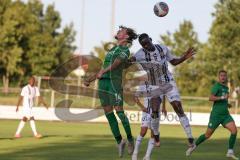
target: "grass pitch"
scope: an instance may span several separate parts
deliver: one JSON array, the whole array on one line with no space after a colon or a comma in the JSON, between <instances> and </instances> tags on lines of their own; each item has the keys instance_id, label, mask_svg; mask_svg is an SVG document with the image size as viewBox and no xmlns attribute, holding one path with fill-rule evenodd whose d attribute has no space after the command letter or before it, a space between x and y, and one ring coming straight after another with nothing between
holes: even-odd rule
<instances>
[{"instance_id":1,"label":"grass pitch","mask_svg":"<svg viewBox=\"0 0 240 160\"><path fill-rule=\"evenodd\" d=\"M107 124L72 123L60 122L54 122L38 121L36 122L38 131L45 136L41 139L36 139L32 137L32 133L28 123L22 133L22 139L12 139L18 125L19 121L7 120L0 120L0 160L119 160L115 142L112 136L109 128ZM227 148L229 135L228 131L220 127L216 132L211 139L200 145L190 158L185 158L185 151L187 148L187 143L182 127L178 126L163 125L160 127L161 131L161 148L155 148L152 155L152 160L227 160L225 156ZM139 156L141 160L146 150L147 142L149 137L149 133L145 138L142 145ZM206 127L193 127L193 134L196 138L205 131ZM139 125L131 125L135 138L138 134L140 129ZM236 144L236 155L239 156L240 146L239 137ZM125 151L125 156L120 160L130 160L131 158ZM124 131L121 126L121 134L125 137Z\"/></svg>"}]
</instances>

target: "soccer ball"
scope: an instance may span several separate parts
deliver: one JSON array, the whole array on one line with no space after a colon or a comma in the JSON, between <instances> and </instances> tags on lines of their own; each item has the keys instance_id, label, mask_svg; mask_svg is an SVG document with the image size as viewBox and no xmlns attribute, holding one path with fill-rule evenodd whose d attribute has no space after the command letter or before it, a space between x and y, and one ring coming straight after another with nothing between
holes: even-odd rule
<instances>
[{"instance_id":1,"label":"soccer ball","mask_svg":"<svg viewBox=\"0 0 240 160\"><path fill-rule=\"evenodd\" d=\"M161 17L163 17L167 15L169 10L169 8L167 4L168 3L163 2L159 2L154 5L154 9L153 9L156 16Z\"/></svg>"}]
</instances>

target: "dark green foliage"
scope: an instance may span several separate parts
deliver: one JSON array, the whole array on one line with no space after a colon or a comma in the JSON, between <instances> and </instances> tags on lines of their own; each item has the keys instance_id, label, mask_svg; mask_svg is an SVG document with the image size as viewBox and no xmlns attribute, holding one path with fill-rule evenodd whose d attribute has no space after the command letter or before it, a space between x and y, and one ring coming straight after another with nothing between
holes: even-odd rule
<instances>
[{"instance_id":1,"label":"dark green foliage","mask_svg":"<svg viewBox=\"0 0 240 160\"><path fill-rule=\"evenodd\" d=\"M56 66L68 59L72 54L76 47L72 45L74 41L75 32L73 30L73 25L71 24L61 29L61 18L59 12L55 10L54 5L49 5L44 13L43 4L37 0L31 0L27 3L19 1L3 0L0 3L0 67L1 73L0 75L3 79L3 83L6 91L7 91L9 80L11 76L18 77L18 80L22 81L24 77L31 75L48 76Z\"/></svg>"}]
</instances>

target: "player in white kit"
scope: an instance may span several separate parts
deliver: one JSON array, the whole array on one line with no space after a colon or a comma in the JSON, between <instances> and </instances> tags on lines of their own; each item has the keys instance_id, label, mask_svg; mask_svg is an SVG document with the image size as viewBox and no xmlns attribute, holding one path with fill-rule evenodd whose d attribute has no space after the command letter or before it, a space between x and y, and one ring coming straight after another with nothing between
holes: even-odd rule
<instances>
[{"instance_id":1,"label":"player in white kit","mask_svg":"<svg viewBox=\"0 0 240 160\"><path fill-rule=\"evenodd\" d=\"M33 133L36 138L41 138L42 136L42 135L37 133L34 119L34 115L32 111L32 110L34 103L35 98L38 98L39 103L42 103L47 109L48 107L48 106L44 101L40 94L38 87L35 86L35 79L34 77L30 77L28 81L28 85L27 85L23 87L17 104L16 111L17 113L19 110L19 106L21 103L22 101L23 109L23 116L22 120L21 120L14 137L16 138L20 138L21 136L21 131L28 120L30 121L30 125L32 129Z\"/></svg>"},{"instance_id":2,"label":"player in white kit","mask_svg":"<svg viewBox=\"0 0 240 160\"><path fill-rule=\"evenodd\" d=\"M193 138L189 121L183 110L182 106L179 92L175 82L172 75L168 69L168 61L173 65L177 65L192 57L195 53L194 49L190 48L180 57L173 56L170 51L166 46L158 44L153 44L151 39L145 32L139 36L139 42L143 48L142 48L131 57L130 60L132 62L136 62L142 65L143 69L147 72L148 78L148 84L155 86L159 86L162 94L166 95L166 97L179 117L180 122L183 127L186 134L188 138L189 145L193 147ZM158 99L159 95L155 95L157 96L151 98L152 110L152 114L151 127L154 133L154 136L157 137L159 126L158 127L159 115L159 106L154 104L158 104ZM154 141L157 141L156 137Z\"/></svg>"},{"instance_id":3,"label":"player in white kit","mask_svg":"<svg viewBox=\"0 0 240 160\"><path fill-rule=\"evenodd\" d=\"M150 160L152 151L154 147L154 146L159 147L160 147L160 141L156 144L154 139L153 132L151 128L151 119L152 110L150 104L151 97L145 97L144 100L144 106L140 101L139 99L136 95L135 100L135 101L140 108L141 108L142 112L141 129L140 133L136 139L136 141L134 151L132 155L132 160L138 160L138 154L142 141L146 134L149 128L151 131L151 137L148 142L148 145L147 150L143 159L144 160ZM165 96L160 96L162 104L162 112L166 117L167 113L165 105ZM149 91L150 93L151 89L150 87L146 82L145 86L139 86L142 88L139 90L143 90L144 89ZM160 106L160 103L159 104Z\"/></svg>"}]
</instances>

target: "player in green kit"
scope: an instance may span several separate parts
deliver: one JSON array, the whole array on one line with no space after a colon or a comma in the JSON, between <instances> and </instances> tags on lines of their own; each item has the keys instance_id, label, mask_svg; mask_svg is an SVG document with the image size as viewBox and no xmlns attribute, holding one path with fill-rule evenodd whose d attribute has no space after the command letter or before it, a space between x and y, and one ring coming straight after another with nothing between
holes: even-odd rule
<instances>
[{"instance_id":1,"label":"player in green kit","mask_svg":"<svg viewBox=\"0 0 240 160\"><path fill-rule=\"evenodd\" d=\"M98 92L101 104L103 107L105 114L110 126L112 132L118 145L119 156L122 157L126 142L121 135L116 117L112 109L115 109L118 116L122 123L126 133L128 141L128 154L132 154L134 147L134 143L129 122L124 112L123 107L123 98L122 77L122 73L124 69L130 54L129 48L128 46L132 44L132 41L136 39L137 35L133 29L121 26L115 37L117 41L117 45L112 48L106 55L102 69L98 73L95 78L85 81L85 85L88 86L90 82L97 78L99 79Z\"/></svg>"},{"instance_id":2,"label":"player in green kit","mask_svg":"<svg viewBox=\"0 0 240 160\"><path fill-rule=\"evenodd\" d=\"M196 147L209 138L210 138L216 129L220 124L231 132L231 134L229 140L228 153L227 151L226 157L231 158L235 160L240 160L234 154L233 148L234 148L235 143L237 135L237 128L233 119L228 110L229 89L226 85L227 81L227 72L223 70L221 70L218 75L219 81L213 86L211 91L211 95L209 98L210 101L213 101L213 107L211 112L207 130L205 134L203 134L196 140L195 145L194 147L190 148L186 151L186 155L189 156L196 148Z\"/></svg>"}]
</instances>

